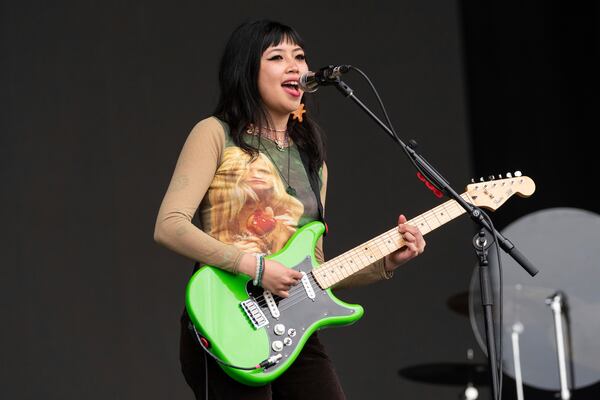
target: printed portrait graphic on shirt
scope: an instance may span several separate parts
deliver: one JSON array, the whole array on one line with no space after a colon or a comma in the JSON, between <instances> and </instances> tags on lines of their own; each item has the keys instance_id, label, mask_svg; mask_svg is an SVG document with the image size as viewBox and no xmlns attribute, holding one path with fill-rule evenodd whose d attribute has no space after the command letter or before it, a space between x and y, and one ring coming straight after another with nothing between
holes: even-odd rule
<instances>
[{"instance_id":1,"label":"printed portrait graphic on shirt","mask_svg":"<svg viewBox=\"0 0 600 400\"><path fill-rule=\"evenodd\" d=\"M209 200L213 208L210 218L210 234L219 240L232 244L246 252L259 252L269 254L279 251L297 229L299 220L303 213L304 208L301 202L286 192L283 182L277 170L269 158L261 153L254 159L237 147L229 147L224 150L223 158L209 190Z\"/></svg>"}]
</instances>

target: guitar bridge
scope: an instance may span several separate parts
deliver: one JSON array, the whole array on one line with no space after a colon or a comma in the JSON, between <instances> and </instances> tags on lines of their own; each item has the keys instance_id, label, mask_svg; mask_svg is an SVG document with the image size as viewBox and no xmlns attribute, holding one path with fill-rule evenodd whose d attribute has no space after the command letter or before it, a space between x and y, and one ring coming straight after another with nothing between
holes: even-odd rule
<instances>
[{"instance_id":1,"label":"guitar bridge","mask_svg":"<svg viewBox=\"0 0 600 400\"><path fill-rule=\"evenodd\" d=\"M247 299L239 304L252 323L255 329L258 329L264 326L268 325L268 321L266 317L258 305L251 299Z\"/></svg>"}]
</instances>

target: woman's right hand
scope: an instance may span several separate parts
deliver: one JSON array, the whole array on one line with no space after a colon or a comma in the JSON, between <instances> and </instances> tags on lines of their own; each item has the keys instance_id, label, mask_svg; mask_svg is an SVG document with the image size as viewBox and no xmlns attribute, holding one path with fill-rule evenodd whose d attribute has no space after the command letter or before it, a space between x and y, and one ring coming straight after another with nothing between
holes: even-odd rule
<instances>
[{"instance_id":1,"label":"woman's right hand","mask_svg":"<svg viewBox=\"0 0 600 400\"><path fill-rule=\"evenodd\" d=\"M273 260L265 259L265 264L261 284L263 288L269 291L274 295L284 298L288 298L290 288L297 284L302 279L302 274L296 270L290 269ZM256 272L256 261L255 254L245 253L240 261L240 272L244 273L254 279Z\"/></svg>"},{"instance_id":2,"label":"woman's right hand","mask_svg":"<svg viewBox=\"0 0 600 400\"><path fill-rule=\"evenodd\" d=\"M301 273L295 270L288 268L273 260L265 259L265 263L261 286L273 294L286 299L289 295L289 289L299 283L302 277Z\"/></svg>"}]
</instances>

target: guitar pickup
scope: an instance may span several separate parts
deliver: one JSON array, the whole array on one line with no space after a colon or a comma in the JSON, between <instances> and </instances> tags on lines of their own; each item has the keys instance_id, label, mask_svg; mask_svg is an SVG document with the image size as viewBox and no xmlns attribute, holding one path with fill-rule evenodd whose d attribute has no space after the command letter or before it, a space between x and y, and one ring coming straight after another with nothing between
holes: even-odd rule
<instances>
[{"instance_id":1,"label":"guitar pickup","mask_svg":"<svg viewBox=\"0 0 600 400\"><path fill-rule=\"evenodd\" d=\"M309 298L314 300L315 298L315 293L313 288L306 273L302 271L301 270L302 275L301 282L305 290L308 297Z\"/></svg>"},{"instance_id":2,"label":"guitar pickup","mask_svg":"<svg viewBox=\"0 0 600 400\"><path fill-rule=\"evenodd\" d=\"M265 300L271 314L273 318L279 318L280 316L280 312L278 308L275 300L271 292L269 291L263 291L263 296Z\"/></svg>"},{"instance_id":3,"label":"guitar pickup","mask_svg":"<svg viewBox=\"0 0 600 400\"><path fill-rule=\"evenodd\" d=\"M269 322L259 306L251 299L248 299L240 303L241 308L242 308L249 319L252 323L255 329L258 329L264 326L268 325Z\"/></svg>"}]
</instances>

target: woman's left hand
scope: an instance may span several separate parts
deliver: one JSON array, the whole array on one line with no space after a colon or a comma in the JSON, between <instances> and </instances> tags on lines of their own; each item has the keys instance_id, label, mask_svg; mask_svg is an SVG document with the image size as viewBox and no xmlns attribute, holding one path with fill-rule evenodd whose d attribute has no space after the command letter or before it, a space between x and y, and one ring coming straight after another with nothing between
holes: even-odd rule
<instances>
[{"instance_id":1,"label":"woman's left hand","mask_svg":"<svg viewBox=\"0 0 600 400\"><path fill-rule=\"evenodd\" d=\"M394 270L408 261L423 253L426 243L419 229L415 226L406 224L407 220L405 216L401 214L398 220L398 230L401 237L405 244L406 245L386 256L385 265L385 269L389 272Z\"/></svg>"}]
</instances>

